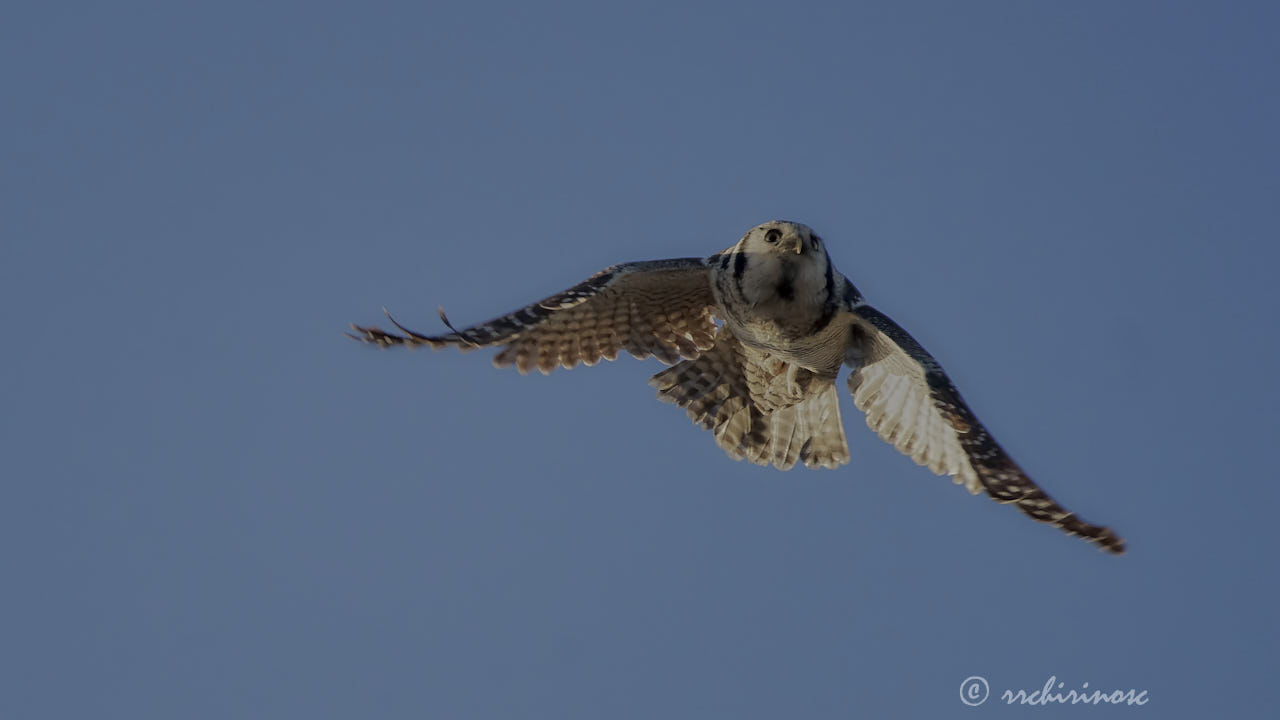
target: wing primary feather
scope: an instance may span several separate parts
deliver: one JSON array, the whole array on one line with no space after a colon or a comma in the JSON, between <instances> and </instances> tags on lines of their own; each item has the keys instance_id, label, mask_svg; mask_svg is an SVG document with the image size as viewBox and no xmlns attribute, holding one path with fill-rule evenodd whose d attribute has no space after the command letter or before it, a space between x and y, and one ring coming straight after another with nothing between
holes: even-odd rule
<instances>
[{"instance_id":1,"label":"wing primary feather","mask_svg":"<svg viewBox=\"0 0 1280 720\"><path fill-rule=\"evenodd\" d=\"M456 329L449 320L442 305L438 307L438 314L443 324L459 338L463 342L473 347L481 347L480 345L469 338L463 333ZM402 331L405 328L401 327ZM390 320L394 323L396 321ZM400 327L398 323L395 324Z\"/></svg>"},{"instance_id":2,"label":"wing primary feather","mask_svg":"<svg viewBox=\"0 0 1280 720\"><path fill-rule=\"evenodd\" d=\"M393 325L407 335L417 340L427 342L431 340L429 337L413 331L399 323L389 312L386 307L382 308L384 314Z\"/></svg>"}]
</instances>

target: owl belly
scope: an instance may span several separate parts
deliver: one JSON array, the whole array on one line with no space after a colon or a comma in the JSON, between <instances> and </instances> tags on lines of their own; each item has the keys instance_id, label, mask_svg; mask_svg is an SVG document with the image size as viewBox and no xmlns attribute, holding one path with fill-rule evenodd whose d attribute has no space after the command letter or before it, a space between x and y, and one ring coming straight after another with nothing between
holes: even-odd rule
<instances>
[{"instance_id":1,"label":"owl belly","mask_svg":"<svg viewBox=\"0 0 1280 720\"><path fill-rule=\"evenodd\" d=\"M761 314L754 313L752 317L726 321L736 337L746 346L769 354L788 363L807 369L821 376L834 378L843 363L850 330L848 323L833 321L816 333L812 331L816 318L807 322L796 322L792 320L781 320Z\"/></svg>"}]
</instances>

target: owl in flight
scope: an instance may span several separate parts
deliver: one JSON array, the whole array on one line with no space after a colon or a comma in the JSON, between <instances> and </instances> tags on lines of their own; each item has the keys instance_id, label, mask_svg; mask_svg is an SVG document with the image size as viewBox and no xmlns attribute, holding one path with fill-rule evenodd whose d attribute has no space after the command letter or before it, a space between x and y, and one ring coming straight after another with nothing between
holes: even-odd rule
<instances>
[{"instance_id":1,"label":"owl in flight","mask_svg":"<svg viewBox=\"0 0 1280 720\"><path fill-rule=\"evenodd\" d=\"M833 268L822 239L804 224L774 220L752 229L733 246L709 257L626 263L607 268L570 289L493 320L458 331L441 312L448 334L425 336L391 321L402 334L352 324L355 339L385 347L394 345L473 348L501 346L492 363L499 367L514 365L522 374L615 359L622 349L641 359L653 355L670 367L650 378L661 400L683 407L694 423L712 432L716 442L732 458L788 470L799 461L808 467L835 468L851 460L841 422L835 381L843 364L852 367L847 383L856 407L864 412L870 428L914 461L1000 503L1013 503L1024 513L1119 555L1126 543L1109 528L1089 524L1059 505L1024 473L973 414L936 360L894 321L867 303L851 282Z\"/></svg>"}]
</instances>

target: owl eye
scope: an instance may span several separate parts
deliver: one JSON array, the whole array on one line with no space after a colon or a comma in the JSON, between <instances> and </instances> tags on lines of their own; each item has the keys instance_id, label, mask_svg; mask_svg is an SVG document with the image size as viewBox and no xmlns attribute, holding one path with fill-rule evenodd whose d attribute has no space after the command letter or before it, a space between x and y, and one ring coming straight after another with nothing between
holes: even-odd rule
<instances>
[{"instance_id":1,"label":"owl eye","mask_svg":"<svg viewBox=\"0 0 1280 720\"><path fill-rule=\"evenodd\" d=\"M811 235L812 245L815 250L820 249L821 245L821 239L816 235Z\"/></svg>"},{"instance_id":2,"label":"owl eye","mask_svg":"<svg viewBox=\"0 0 1280 720\"><path fill-rule=\"evenodd\" d=\"M768 243L773 244L777 243L781 236L781 231L775 228L767 231L765 235L765 241Z\"/></svg>"}]
</instances>

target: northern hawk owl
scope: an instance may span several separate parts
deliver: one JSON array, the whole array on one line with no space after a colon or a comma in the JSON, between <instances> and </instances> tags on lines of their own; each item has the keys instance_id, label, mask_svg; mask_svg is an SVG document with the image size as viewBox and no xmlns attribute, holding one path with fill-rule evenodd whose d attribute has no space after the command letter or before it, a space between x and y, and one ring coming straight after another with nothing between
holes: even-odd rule
<instances>
[{"instance_id":1,"label":"northern hawk owl","mask_svg":"<svg viewBox=\"0 0 1280 720\"><path fill-rule=\"evenodd\" d=\"M808 467L835 468L851 460L841 422L835 381L843 364L852 367L846 385L870 428L914 461L1000 503L1012 503L1030 517L1086 539L1113 553L1124 553L1125 542L1109 528L1089 524L1059 505L1029 478L980 423L936 360L910 334L868 303L850 281L834 269L822 239L804 224L776 220L751 229L734 245L707 258L684 258L619 264L606 269L570 289L493 320L458 331L440 311L449 333L428 337L391 321L402 334L352 324L356 339L384 347L396 345L470 348L502 346L492 361L496 367L515 366L521 374L615 359L622 349L641 359L653 355L670 367L650 378L661 399L684 408L695 424L712 431L717 444L732 458L788 470L799 461Z\"/></svg>"}]
</instances>

